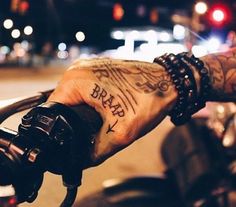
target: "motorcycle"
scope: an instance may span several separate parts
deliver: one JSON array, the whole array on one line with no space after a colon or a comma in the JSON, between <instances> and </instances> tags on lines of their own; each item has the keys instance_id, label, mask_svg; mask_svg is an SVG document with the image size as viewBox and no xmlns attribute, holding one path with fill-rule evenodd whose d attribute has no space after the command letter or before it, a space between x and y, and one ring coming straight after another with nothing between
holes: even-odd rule
<instances>
[{"instance_id":1,"label":"motorcycle","mask_svg":"<svg viewBox=\"0 0 236 207\"><path fill-rule=\"evenodd\" d=\"M236 130L236 108L234 104L230 107L218 104L210 116L206 118L195 118L183 126L174 128L167 136L162 146L162 156L168 169L160 176L151 176L135 177L127 179L114 179L105 181L103 189L79 201L75 206L80 207L152 207L223 207L227 207L236 205L231 197L235 190L236 174L235 150L236 144L235 134ZM32 96L14 99L0 106L0 124L10 116L26 109L32 109L23 116L17 132L6 128L0 128L0 206L13 207L18 203L34 201L43 181L43 173L48 171L62 176L63 182L67 189L67 194L60 207L68 207L73 205L81 179L82 171L88 164L90 151L93 145L93 137L102 125L102 120L98 113L86 105L80 105L72 108L58 103L44 103L53 90L49 90Z\"/></svg>"}]
</instances>

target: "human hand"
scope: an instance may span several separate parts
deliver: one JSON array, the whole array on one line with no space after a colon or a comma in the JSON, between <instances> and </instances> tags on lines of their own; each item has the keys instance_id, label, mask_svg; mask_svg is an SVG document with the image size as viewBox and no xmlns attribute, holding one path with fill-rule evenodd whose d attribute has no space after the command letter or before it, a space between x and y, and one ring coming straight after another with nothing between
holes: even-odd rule
<instances>
[{"instance_id":1,"label":"human hand","mask_svg":"<svg viewBox=\"0 0 236 207\"><path fill-rule=\"evenodd\" d=\"M98 59L80 60L74 63L65 73L55 90L47 101L59 102L71 106L85 103L93 107L101 116L103 120L103 125L95 139L93 152L91 155L92 165L98 164L117 152L130 144L154 128L168 113L172 108L175 103L177 97L177 93L169 76L163 67L157 64L135 61L118 60L103 58Z\"/></svg>"}]
</instances>

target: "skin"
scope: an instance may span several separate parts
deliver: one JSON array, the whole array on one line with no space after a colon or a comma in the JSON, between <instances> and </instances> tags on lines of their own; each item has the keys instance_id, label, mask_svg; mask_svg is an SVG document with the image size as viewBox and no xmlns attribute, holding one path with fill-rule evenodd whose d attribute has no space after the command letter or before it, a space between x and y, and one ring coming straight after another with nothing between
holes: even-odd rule
<instances>
[{"instance_id":1,"label":"skin","mask_svg":"<svg viewBox=\"0 0 236 207\"><path fill-rule=\"evenodd\" d=\"M211 54L202 58L206 66L209 71L211 81L212 89L211 93L209 95L209 101L230 101L235 102L236 100L236 48L235 48L223 53Z\"/></svg>"},{"instance_id":2,"label":"skin","mask_svg":"<svg viewBox=\"0 0 236 207\"><path fill-rule=\"evenodd\" d=\"M54 92L53 92L48 101L59 102L68 105L77 105L84 102L93 107L99 112L103 120L103 126L95 138L93 150L91 157L91 166L98 164L144 135L158 125L168 114L175 105L178 95L174 85L170 77L162 66L156 63L100 58L99 59L81 60L74 63L65 73ZM209 72L212 89L209 95L209 101L236 101L236 49L227 52L206 56L202 58ZM194 72L194 76L198 87L200 82L198 73Z\"/></svg>"}]
</instances>

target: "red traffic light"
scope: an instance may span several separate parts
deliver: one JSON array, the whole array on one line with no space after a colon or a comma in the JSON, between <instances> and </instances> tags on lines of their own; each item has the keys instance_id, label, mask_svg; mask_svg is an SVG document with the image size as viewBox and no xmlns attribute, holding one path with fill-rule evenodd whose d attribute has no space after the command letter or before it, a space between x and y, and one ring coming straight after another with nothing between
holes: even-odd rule
<instances>
[{"instance_id":1,"label":"red traffic light","mask_svg":"<svg viewBox=\"0 0 236 207\"><path fill-rule=\"evenodd\" d=\"M215 20L213 21L220 22L224 21L225 17L225 15L224 11L221 10L221 9L218 9L214 10L212 14L212 18Z\"/></svg>"},{"instance_id":2,"label":"red traffic light","mask_svg":"<svg viewBox=\"0 0 236 207\"><path fill-rule=\"evenodd\" d=\"M226 5L220 4L216 5L213 5L209 10L209 19L211 24L215 26L222 26L230 22L231 18L231 13L229 9Z\"/></svg>"},{"instance_id":3,"label":"red traffic light","mask_svg":"<svg viewBox=\"0 0 236 207\"><path fill-rule=\"evenodd\" d=\"M29 9L29 3L26 1L22 1L19 6L19 12L23 14Z\"/></svg>"},{"instance_id":4,"label":"red traffic light","mask_svg":"<svg viewBox=\"0 0 236 207\"><path fill-rule=\"evenodd\" d=\"M123 18L124 14L124 10L121 4L120 3L116 3L115 5L114 3L113 10L113 19L117 21L119 21Z\"/></svg>"}]
</instances>

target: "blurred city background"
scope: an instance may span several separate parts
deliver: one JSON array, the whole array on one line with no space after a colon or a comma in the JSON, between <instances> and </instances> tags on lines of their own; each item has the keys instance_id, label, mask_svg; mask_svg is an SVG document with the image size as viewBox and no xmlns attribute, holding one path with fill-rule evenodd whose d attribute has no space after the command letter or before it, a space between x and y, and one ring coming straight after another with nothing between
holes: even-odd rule
<instances>
[{"instance_id":1,"label":"blurred city background","mask_svg":"<svg viewBox=\"0 0 236 207\"><path fill-rule=\"evenodd\" d=\"M31 94L40 91L54 88L65 70L75 59L96 57L100 56L151 61L156 57L167 52L178 53L184 51L190 51L199 57L212 52L227 50L236 44L235 36L236 24L235 18L236 2L232 0L219 1L213 0L202 1L184 0L88 0L0 0L0 100ZM83 177L83 183L79 191L78 200L94 191L101 188L104 180L120 177L129 177L137 175L156 175L165 169L159 152L162 141L166 135L173 126L167 118L154 130L143 139L139 140L98 167L86 170ZM65 195L65 190L62 186L61 177L46 173L44 184L40 190L39 196L33 204L22 203L22 207L30 206L35 207L57 207ZM9 118L3 125L9 128L16 129L22 116L25 112Z\"/></svg>"},{"instance_id":2,"label":"blurred city background","mask_svg":"<svg viewBox=\"0 0 236 207\"><path fill-rule=\"evenodd\" d=\"M60 1L46 0L37 1L29 0L0 0L0 66L17 66L38 67L48 65L62 64L65 65L78 58L84 58L98 56L105 56L119 58L137 59L150 61L155 57L169 51L176 53L183 51L191 51L197 56L201 56L211 52L223 50L232 44L232 34L235 28L235 17L236 3L232 0L223 1L209 0L205 1L181 0L174 0L170 1L162 0L137 0L132 2L125 0L64 0Z\"/></svg>"}]
</instances>

